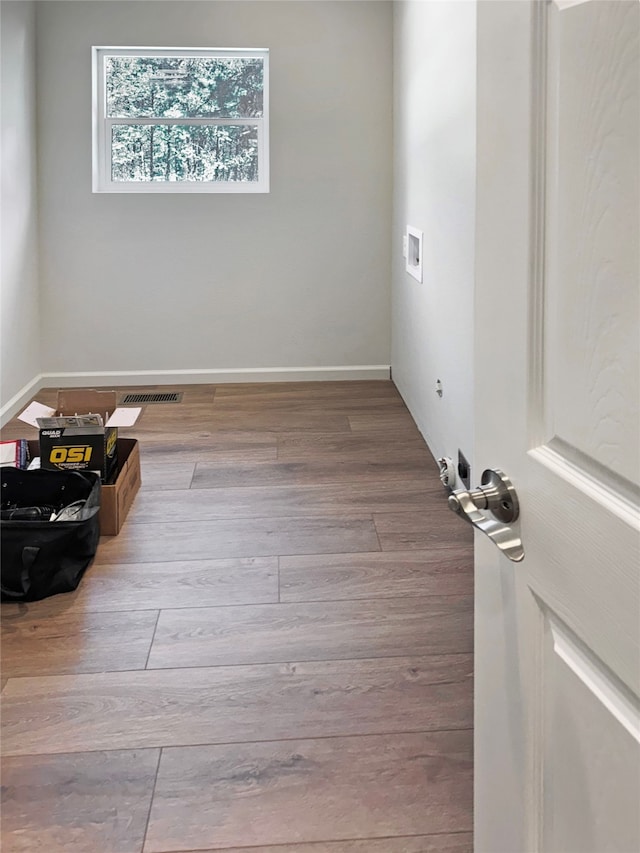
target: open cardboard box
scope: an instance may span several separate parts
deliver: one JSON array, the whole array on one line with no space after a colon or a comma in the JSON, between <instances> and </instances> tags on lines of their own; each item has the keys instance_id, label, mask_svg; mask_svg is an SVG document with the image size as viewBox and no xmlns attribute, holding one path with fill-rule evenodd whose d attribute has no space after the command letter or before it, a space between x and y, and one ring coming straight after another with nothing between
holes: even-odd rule
<instances>
[{"instance_id":1,"label":"open cardboard box","mask_svg":"<svg viewBox=\"0 0 640 853\"><path fill-rule=\"evenodd\" d=\"M114 483L101 486L101 505L99 517L101 535L117 535L121 528L141 484L141 474L139 444L138 439L118 438L118 464L117 473ZM39 440L29 440L29 450L32 458L39 455Z\"/></svg>"},{"instance_id":2,"label":"open cardboard box","mask_svg":"<svg viewBox=\"0 0 640 853\"><path fill-rule=\"evenodd\" d=\"M120 530L141 483L140 458L138 440L117 437L117 457L116 476L108 483L103 483L101 492L100 529L102 535L117 535ZM133 426L140 414L141 408L116 408L116 391L98 391L91 389L76 389L69 391L59 391L56 410L33 401L18 417L24 422L38 428L37 418L91 414L101 414L105 420L105 427L110 428ZM30 457L40 456L40 442L35 440L29 440Z\"/></svg>"},{"instance_id":3,"label":"open cardboard box","mask_svg":"<svg viewBox=\"0 0 640 853\"><path fill-rule=\"evenodd\" d=\"M58 416L67 416L91 414L101 414L105 420L105 426L112 427L129 427L135 424L141 412L141 408L126 407L116 407L117 396L115 391L100 391L93 389L58 390L56 409L35 401L31 402L22 413L16 417L20 420L38 429L38 418Z\"/></svg>"}]
</instances>

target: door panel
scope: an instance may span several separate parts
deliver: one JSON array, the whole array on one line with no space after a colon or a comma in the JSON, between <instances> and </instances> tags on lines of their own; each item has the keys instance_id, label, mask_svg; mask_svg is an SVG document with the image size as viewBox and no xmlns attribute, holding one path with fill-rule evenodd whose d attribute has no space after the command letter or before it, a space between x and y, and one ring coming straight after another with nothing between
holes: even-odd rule
<instances>
[{"instance_id":1,"label":"door panel","mask_svg":"<svg viewBox=\"0 0 640 853\"><path fill-rule=\"evenodd\" d=\"M542 849L551 853L601 853L606 850L618 853L631 853L638 848L639 831L637 802L640 759L639 736L633 697L600 660L596 659L561 621L547 612L545 616L545 675L542 774L543 806Z\"/></svg>"},{"instance_id":2,"label":"door panel","mask_svg":"<svg viewBox=\"0 0 640 853\"><path fill-rule=\"evenodd\" d=\"M588 2L562 11L551 3L547 16L547 124L546 263L545 287L546 295L547 368L544 379L549 410L547 420L548 437L560 439L559 452L564 455L564 446L580 453L571 457L588 473L595 471L639 482L640 418L634 395L627 393L640 382L638 351L639 290L628 286L637 277L639 220L638 199L638 119L637 2Z\"/></svg>"},{"instance_id":3,"label":"door panel","mask_svg":"<svg viewBox=\"0 0 640 853\"><path fill-rule=\"evenodd\" d=\"M544 0L518 3L478 3L478 171L476 277L476 468L502 468L514 483L522 509L518 525L525 552L523 563L511 564L478 534L476 557L476 851L484 853L546 851L557 853L631 853L640 849L640 825L635 804L640 801L640 410L639 183L640 136L639 59L640 5L632 0L571 3Z\"/></svg>"}]
</instances>

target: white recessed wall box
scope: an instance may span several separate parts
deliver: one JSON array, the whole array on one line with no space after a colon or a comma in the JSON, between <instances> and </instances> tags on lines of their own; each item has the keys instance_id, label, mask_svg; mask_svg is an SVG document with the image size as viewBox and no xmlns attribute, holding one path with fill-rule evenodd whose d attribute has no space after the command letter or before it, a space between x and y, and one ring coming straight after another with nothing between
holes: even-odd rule
<instances>
[{"instance_id":1,"label":"white recessed wall box","mask_svg":"<svg viewBox=\"0 0 640 853\"><path fill-rule=\"evenodd\" d=\"M423 232L411 226L407 226L406 235L407 242L406 271L419 282L422 283L423 278L422 273L423 241Z\"/></svg>"}]
</instances>

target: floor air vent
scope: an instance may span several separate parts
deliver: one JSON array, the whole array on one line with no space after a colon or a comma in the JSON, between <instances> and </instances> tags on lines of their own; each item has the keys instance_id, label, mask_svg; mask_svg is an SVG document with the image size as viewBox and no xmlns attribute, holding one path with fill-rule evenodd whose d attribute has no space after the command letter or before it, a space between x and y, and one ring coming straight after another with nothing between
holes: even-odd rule
<instances>
[{"instance_id":1,"label":"floor air vent","mask_svg":"<svg viewBox=\"0 0 640 853\"><path fill-rule=\"evenodd\" d=\"M163 403L178 403L182 401L183 392L172 392L168 393L133 393L127 394L121 399L121 404L140 404Z\"/></svg>"}]
</instances>

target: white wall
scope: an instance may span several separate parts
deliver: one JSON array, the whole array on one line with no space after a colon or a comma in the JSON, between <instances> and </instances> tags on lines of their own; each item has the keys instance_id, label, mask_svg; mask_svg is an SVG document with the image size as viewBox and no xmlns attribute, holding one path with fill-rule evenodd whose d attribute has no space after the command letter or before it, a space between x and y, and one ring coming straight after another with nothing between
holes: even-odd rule
<instances>
[{"instance_id":1,"label":"white wall","mask_svg":"<svg viewBox=\"0 0 640 853\"><path fill-rule=\"evenodd\" d=\"M1 253L0 302L1 325L0 350L0 381L2 413L15 409L38 379L41 369L38 294L35 111L35 6L33 2L8 2L0 5L1 55Z\"/></svg>"},{"instance_id":2,"label":"white wall","mask_svg":"<svg viewBox=\"0 0 640 853\"><path fill-rule=\"evenodd\" d=\"M59 375L91 370L99 373L246 368L388 365L390 360L390 246L392 155L392 4L385 2L120 2L46 2L37 4L41 267L47 372ZM270 47L271 103L271 193L266 195L100 194L91 193L91 45Z\"/></svg>"},{"instance_id":3,"label":"white wall","mask_svg":"<svg viewBox=\"0 0 640 853\"><path fill-rule=\"evenodd\" d=\"M474 271L476 2L403 2L394 4L394 195L392 258L393 281L392 376L435 457L447 454L456 460L459 447L471 463L473 444L473 289ZM404 271L402 236L407 223L424 231L422 285ZM444 384L442 399L434 392L437 378Z\"/></svg>"}]
</instances>

